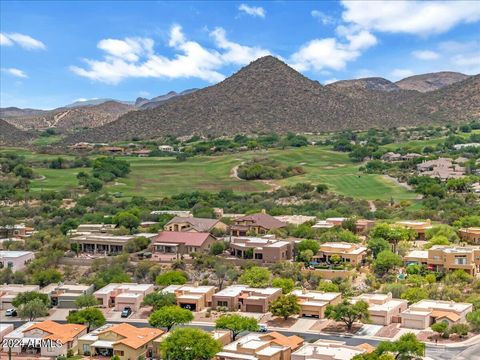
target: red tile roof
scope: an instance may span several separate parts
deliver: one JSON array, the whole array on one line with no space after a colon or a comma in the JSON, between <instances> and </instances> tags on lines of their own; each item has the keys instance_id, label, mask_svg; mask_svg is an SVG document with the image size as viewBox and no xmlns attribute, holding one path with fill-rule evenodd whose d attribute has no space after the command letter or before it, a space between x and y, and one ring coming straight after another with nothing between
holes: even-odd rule
<instances>
[{"instance_id":1,"label":"red tile roof","mask_svg":"<svg viewBox=\"0 0 480 360\"><path fill-rule=\"evenodd\" d=\"M184 244L188 246L202 246L204 242L208 239L209 236L213 236L207 232L196 233L198 232L176 232L164 231L159 234L153 238L154 243L157 242L161 243L165 243Z\"/></svg>"}]
</instances>

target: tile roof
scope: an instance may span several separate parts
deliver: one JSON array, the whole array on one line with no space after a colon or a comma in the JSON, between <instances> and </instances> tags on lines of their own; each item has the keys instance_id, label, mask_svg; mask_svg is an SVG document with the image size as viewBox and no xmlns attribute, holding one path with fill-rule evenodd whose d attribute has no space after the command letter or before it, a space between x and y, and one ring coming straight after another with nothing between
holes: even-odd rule
<instances>
[{"instance_id":1,"label":"tile roof","mask_svg":"<svg viewBox=\"0 0 480 360\"><path fill-rule=\"evenodd\" d=\"M50 334L43 339L59 340L64 344L65 343L71 341L88 327L84 325L76 324L60 324L56 322L49 320L45 320L45 321L37 323L24 330L24 333L33 329L39 329Z\"/></svg>"},{"instance_id":2,"label":"tile roof","mask_svg":"<svg viewBox=\"0 0 480 360\"><path fill-rule=\"evenodd\" d=\"M286 336L278 332L271 332L260 336L261 340L266 340L266 339L270 340L276 344L283 346L287 346L291 348L292 350L293 351L300 347L304 342L304 339L295 335L290 336Z\"/></svg>"},{"instance_id":3,"label":"tile roof","mask_svg":"<svg viewBox=\"0 0 480 360\"><path fill-rule=\"evenodd\" d=\"M433 310L431 315L436 318L439 319L444 318L444 317L454 322L458 321L460 318L460 316L454 312L437 310Z\"/></svg>"},{"instance_id":4,"label":"tile roof","mask_svg":"<svg viewBox=\"0 0 480 360\"><path fill-rule=\"evenodd\" d=\"M164 231L159 234L153 238L153 242L169 243L173 243L177 244L181 243L190 246L200 246L206 241L209 236L213 236L207 232L194 233L196 232L176 232Z\"/></svg>"},{"instance_id":5,"label":"tile roof","mask_svg":"<svg viewBox=\"0 0 480 360\"><path fill-rule=\"evenodd\" d=\"M248 215L235 219L235 222L244 222L242 221L252 222L256 225L260 226L266 229L274 229L284 227L288 224L278 220L272 216L262 213L256 213L258 214L254 214Z\"/></svg>"},{"instance_id":6,"label":"tile roof","mask_svg":"<svg viewBox=\"0 0 480 360\"><path fill-rule=\"evenodd\" d=\"M143 328L136 327L126 323L120 323L122 324L115 325L99 333L99 335L105 333L109 332L113 332L125 338L115 342L114 344L123 344L132 348L137 349L142 346L160 336L165 333L163 330L152 328L147 327Z\"/></svg>"},{"instance_id":7,"label":"tile roof","mask_svg":"<svg viewBox=\"0 0 480 360\"><path fill-rule=\"evenodd\" d=\"M168 225L178 223L187 223L195 230L201 232L207 232L211 230L219 221L220 220L214 219L201 218L191 217L181 217L177 216L170 220L166 225Z\"/></svg>"}]
</instances>

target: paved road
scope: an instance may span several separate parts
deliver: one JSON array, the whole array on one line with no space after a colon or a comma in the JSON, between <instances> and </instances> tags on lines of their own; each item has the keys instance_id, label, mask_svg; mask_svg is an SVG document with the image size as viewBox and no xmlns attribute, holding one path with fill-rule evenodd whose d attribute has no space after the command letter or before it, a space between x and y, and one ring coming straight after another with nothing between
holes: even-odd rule
<instances>
[{"instance_id":1,"label":"paved road","mask_svg":"<svg viewBox=\"0 0 480 360\"><path fill-rule=\"evenodd\" d=\"M439 346L427 343L425 356L435 360L480 360L480 344L476 344L469 346L450 348L452 347ZM343 341L349 345L355 346L363 343L367 343L376 347L380 341L376 339L360 338L350 335L343 335L317 334L309 332L303 332L281 331L275 330L287 336L297 335L308 341L314 341L320 339L338 341ZM196 323L187 325L187 326L200 328L207 331L213 330L215 326L208 324L200 324ZM128 321L129 324L139 327L146 327L150 325L145 322ZM2 319L2 321L13 323L16 328L26 322L19 320L13 321L6 321ZM61 321L55 320L61 323L65 323L67 321ZM113 323L123 321L107 321Z\"/></svg>"}]
</instances>

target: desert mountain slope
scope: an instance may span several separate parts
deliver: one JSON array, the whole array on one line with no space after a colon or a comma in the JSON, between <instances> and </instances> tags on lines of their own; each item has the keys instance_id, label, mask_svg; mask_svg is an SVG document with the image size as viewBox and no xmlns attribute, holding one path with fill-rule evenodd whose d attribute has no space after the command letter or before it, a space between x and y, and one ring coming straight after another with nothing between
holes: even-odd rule
<instances>
[{"instance_id":1,"label":"desert mountain slope","mask_svg":"<svg viewBox=\"0 0 480 360\"><path fill-rule=\"evenodd\" d=\"M450 72L446 71L444 72L438 72L412 76L401 80L395 83L400 88L406 90L415 90L421 92L427 92L437 90L449 85L462 81L468 78L468 75L456 72Z\"/></svg>"},{"instance_id":2,"label":"desert mountain slope","mask_svg":"<svg viewBox=\"0 0 480 360\"><path fill-rule=\"evenodd\" d=\"M14 126L1 119L0 120L0 146L14 146L25 145L29 143L34 137L33 135L27 132L20 130Z\"/></svg>"}]
</instances>

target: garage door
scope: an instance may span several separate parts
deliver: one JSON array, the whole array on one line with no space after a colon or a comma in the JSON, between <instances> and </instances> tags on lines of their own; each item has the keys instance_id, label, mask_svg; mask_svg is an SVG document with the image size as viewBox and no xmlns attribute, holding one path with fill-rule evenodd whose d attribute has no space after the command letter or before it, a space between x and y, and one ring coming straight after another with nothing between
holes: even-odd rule
<instances>
[{"instance_id":1,"label":"garage door","mask_svg":"<svg viewBox=\"0 0 480 360\"><path fill-rule=\"evenodd\" d=\"M420 320L406 319L405 318L403 327L418 329L422 329L424 328L424 324L423 321Z\"/></svg>"},{"instance_id":2,"label":"garage door","mask_svg":"<svg viewBox=\"0 0 480 360\"><path fill-rule=\"evenodd\" d=\"M260 305L246 305L246 312L251 312L262 313L263 311L263 307Z\"/></svg>"},{"instance_id":3,"label":"garage door","mask_svg":"<svg viewBox=\"0 0 480 360\"><path fill-rule=\"evenodd\" d=\"M183 303L179 305L181 306L179 307L193 311L196 311L196 304L194 303Z\"/></svg>"},{"instance_id":4,"label":"garage door","mask_svg":"<svg viewBox=\"0 0 480 360\"><path fill-rule=\"evenodd\" d=\"M383 316L374 315L370 315L370 319L372 324L383 325L385 325L385 317Z\"/></svg>"}]
</instances>

